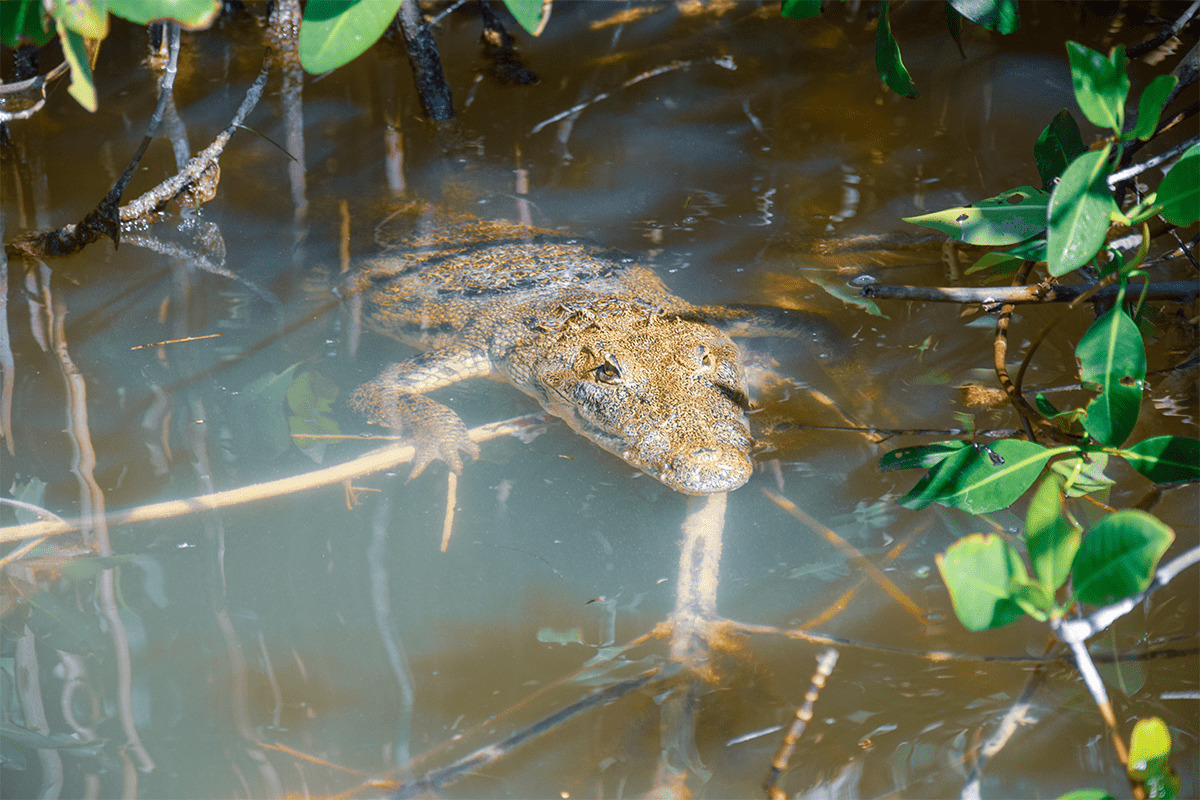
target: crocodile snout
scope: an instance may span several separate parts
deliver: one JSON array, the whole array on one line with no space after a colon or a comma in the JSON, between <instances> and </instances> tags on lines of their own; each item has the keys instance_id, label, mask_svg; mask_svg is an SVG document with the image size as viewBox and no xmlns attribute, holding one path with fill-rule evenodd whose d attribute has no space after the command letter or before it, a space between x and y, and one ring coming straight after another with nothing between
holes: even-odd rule
<instances>
[{"instance_id":1,"label":"crocodile snout","mask_svg":"<svg viewBox=\"0 0 1200 800\"><path fill-rule=\"evenodd\" d=\"M744 485L751 476L753 464L746 450L735 447L703 447L689 453L683 454L667 465L658 477L667 486L683 494L698 495L731 491Z\"/></svg>"}]
</instances>

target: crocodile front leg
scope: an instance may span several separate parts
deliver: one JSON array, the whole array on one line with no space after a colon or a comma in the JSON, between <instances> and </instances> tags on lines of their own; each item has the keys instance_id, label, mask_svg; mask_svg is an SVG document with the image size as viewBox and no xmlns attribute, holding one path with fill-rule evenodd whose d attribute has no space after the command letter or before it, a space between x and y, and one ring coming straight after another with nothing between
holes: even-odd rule
<instances>
[{"instance_id":1,"label":"crocodile front leg","mask_svg":"<svg viewBox=\"0 0 1200 800\"><path fill-rule=\"evenodd\" d=\"M441 459L456 473L461 472L464 454L473 460L479 456L479 446L470 439L464 423L454 411L423 395L428 391L472 378L489 376L492 367L485 352L468 348L450 348L424 354L408 361L393 365L359 389L349 403L372 422L385 425L412 439L415 453L409 480L419 475L432 460Z\"/></svg>"}]
</instances>

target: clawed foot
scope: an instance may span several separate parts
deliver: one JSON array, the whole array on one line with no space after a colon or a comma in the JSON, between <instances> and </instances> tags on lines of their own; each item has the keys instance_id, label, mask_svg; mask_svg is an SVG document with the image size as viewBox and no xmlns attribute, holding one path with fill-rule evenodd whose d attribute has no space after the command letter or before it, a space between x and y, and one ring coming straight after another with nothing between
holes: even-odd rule
<instances>
[{"instance_id":1,"label":"clawed foot","mask_svg":"<svg viewBox=\"0 0 1200 800\"><path fill-rule=\"evenodd\" d=\"M455 416L456 430L448 430L441 428L436 431L422 431L413 441L414 452L413 466L406 481L411 481L422 473L429 464L436 460L444 461L453 472L461 474L465 455L469 461L478 458L480 451L479 445L470 439L467 430L459 418Z\"/></svg>"}]
</instances>

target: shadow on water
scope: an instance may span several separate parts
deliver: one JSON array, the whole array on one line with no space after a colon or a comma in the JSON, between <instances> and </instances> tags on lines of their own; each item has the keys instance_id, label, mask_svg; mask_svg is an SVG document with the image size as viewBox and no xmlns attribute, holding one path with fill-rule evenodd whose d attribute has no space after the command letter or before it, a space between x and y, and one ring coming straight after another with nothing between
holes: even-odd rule
<instances>
[{"instance_id":1,"label":"shadow on water","mask_svg":"<svg viewBox=\"0 0 1200 800\"><path fill-rule=\"evenodd\" d=\"M9 526L37 522L36 506L85 523L6 559L1 575L3 715L40 736L6 736L1 764L5 796L383 796L405 781L475 758L428 797L756 796L826 646L840 654L781 784L798 797L954 797L961 792L972 753L1039 671L1026 723L984 770L983 797L1049 797L1094 784L1122 797L1128 786L1087 693L1068 661L1044 657L1046 631L1028 620L985 637L965 633L954 618L932 557L984 521L953 509L905 510L894 503L911 477L877 471L878 456L912 436L868 436L854 427L902 431L1013 427L1010 413L966 406L957 386L990 379L993 318L896 302L875 315L857 297L856 278L941 286L958 279L952 256L898 219L981 197L1036 176L1029 143L1073 94L1061 50L1064 33L1106 48L1108 19L1066 3L1023 7L1023 31L1005 39L964 27L965 61L943 29L941 4L909 4L894 21L923 96L914 102L884 91L873 68L873 29L863 11L839 6L802 25L756 3L657 4L617 22L609 4L559 3L541 39L519 38L537 85L507 86L490 77L470 5L443 17L435 31L459 113L460 137L448 156L420 115L400 42L386 40L349 65L316 79L276 70L262 100L222 155L220 189L202 208L51 262L8 261L6 313L14 365L12 436L0 460ZM411 351L358 327L352 305L330 294L344 264L375 252L376 225L401 201L415 196L458 212L572 232L633 254L693 303L765 302L824 314L852 346L843 364L778 339L752 340L745 356L760 384L753 421L761 446L753 479L715 507L680 496L573 433L508 386L475 380L438 393L471 427L519 417L520 429L489 441L453 484L440 464L409 483L401 457L258 497L255 487L347 463L385 442L293 438L293 434L376 434L345 405L353 389ZM106 193L139 141L157 95L141 31L117 22L95 66L101 107L90 116L58 89L42 112L12 127L2 174L4 236L80 218ZM1199 789L1195 701L1168 698L1196 686L1196 574L1191 570L1095 643L1097 654L1161 651L1160 657L1101 664L1121 719L1158 714L1172 727L1184 797ZM225 126L262 65L258 8L225 15L211 32L184 35L175 94L180 139L195 153ZM1155 510L1183 539L1195 539L1195 492L1167 492ZM1194 436L1196 393L1186 388L1145 425ZM1077 382L1065 334L1028 378L1041 386ZM126 198L176 170L170 141L154 142ZM866 579L861 565L819 533L823 525L857 548L908 604ZM988 515L994 531L1019 529L1017 511ZM240 502L203 504L189 499L217 491ZM694 554L679 543L688 524L700 531ZM452 537L442 545L451 485Z\"/></svg>"}]
</instances>

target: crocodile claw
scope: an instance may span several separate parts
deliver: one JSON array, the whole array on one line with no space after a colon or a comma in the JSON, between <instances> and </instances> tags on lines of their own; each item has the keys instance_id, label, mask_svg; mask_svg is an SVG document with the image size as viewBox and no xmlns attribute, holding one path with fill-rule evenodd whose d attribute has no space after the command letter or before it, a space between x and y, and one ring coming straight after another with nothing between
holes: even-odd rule
<instances>
[{"instance_id":1,"label":"crocodile claw","mask_svg":"<svg viewBox=\"0 0 1200 800\"><path fill-rule=\"evenodd\" d=\"M413 465L406 482L418 477L431 462L441 460L456 474L461 474L464 462L464 454L470 461L478 458L480 451L478 444L471 440L465 427L455 414L454 420L458 426L447 425L435 431L427 429L417 434L413 441L414 452Z\"/></svg>"}]
</instances>

